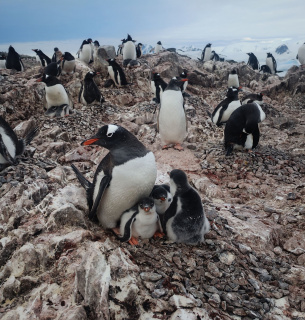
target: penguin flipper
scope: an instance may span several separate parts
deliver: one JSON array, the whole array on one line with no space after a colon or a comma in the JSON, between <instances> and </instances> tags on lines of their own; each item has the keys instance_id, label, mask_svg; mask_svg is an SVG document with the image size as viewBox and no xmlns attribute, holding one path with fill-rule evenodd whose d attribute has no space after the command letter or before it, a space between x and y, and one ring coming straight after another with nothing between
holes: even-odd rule
<instances>
[{"instance_id":1,"label":"penguin flipper","mask_svg":"<svg viewBox=\"0 0 305 320\"><path fill-rule=\"evenodd\" d=\"M162 225L159 214L158 217L157 221L158 227L158 231L159 229L162 233L163 231L163 229Z\"/></svg>"},{"instance_id":2,"label":"penguin flipper","mask_svg":"<svg viewBox=\"0 0 305 320\"><path fill-rule=\"evenodd\" d=\"M39 130L39 129L38 125L37 127L35 127L27 134L23 140L25 144L25 146L29 145Z\"/></svg>"},{"instance_id":3,"label":"penguin flipper","mask_svg":"<svg viewBox=\"0 0 305 320\"><path fill-rule=\"evenodd\" d=\"M4 158L4 159L12 165L15 165L16 164L16 160L11 156L7 149L7 148L4 143L2 137L1 133L0 135L0 153Z\"/></svg>"},{"instance_id":4,"label":"penguin flipper","mask_svg":"<svg viewBox=\"0 0 305 320\"><path fill-rule=\"evenodd\" d=\"M165 212L160 219L162 219L161 222L162 229L166 234L166 225L169 219L175 216L177 212L177 196L174 196L173 200L172 202L168 208Z\"/></svg>"},{"instance_id":5,"label":"penguin flipper","mask_svg":"<svg viewBox=\"0 0 305 320\"><path fill-rule=\"evenodd\" d=\"M136 219L136 214L137 216L138 212L137 210L132 216L126 223L124 227L124 233L121 238L120 236L119 239L122 242L126 242L130 240L132 236L132 225Z\"/></svg>"},{"instance_id":6,"label":"penguin flipper","mask_svg":"<svg viewBox=\"0 0 305 320\"><path fill-rule=\"evenodd\" d=\"M253 134L253 144L252 149L253 149L258 145L260 134L258 126L256 126L256 127L253 131L252 136Z\"/></svg>"},{"instance_id":7,"label":"penguin flipper","mask_svg":"<svg viewBox=\"0 0 305 320\"><path fill-rule=\"evenodd\" d=\"M81 103L81 102L80 99L81 101L81 96L83 89L83 82L81 82L81 87L78 98L78 102Z\"/></svg>"},{"instance_id":8,"label":"penguin flipper","mask_svg":"<svg viewBox=\"0 0 305 320\"><path fill-rule=\"evenodd\" d=\"M89 219L96 222L98 221L96 213L98 207L101 199L112 178L110 175L105 175L102 179L99 186L99 190L97 196L89 213Z\"/></svg>"},{"instance_id":9,"label":"penguin flipper","mask_svg":"<svg viewBox=\"0 0 305 320\"><path fill-rule=\"evenodd\" d=\"M74 164L71 164L71 166L79 181L82 186L86 191L90 189L92 187L92 183L87 180L81 173Z\"/></svg>"}]
</instances>

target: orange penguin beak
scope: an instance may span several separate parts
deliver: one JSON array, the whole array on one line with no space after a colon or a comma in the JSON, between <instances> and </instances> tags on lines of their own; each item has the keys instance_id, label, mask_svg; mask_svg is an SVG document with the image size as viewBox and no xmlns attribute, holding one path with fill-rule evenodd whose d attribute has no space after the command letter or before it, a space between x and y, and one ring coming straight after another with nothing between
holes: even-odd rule
<instances>
[{"instance_id":1,"label":"orange penguin beak","mask_svg":"<svg viewBox=\"0 0 305 320\"><path fill-rule=\"evenodd\" d=\"M40 78L35 81L37 82L42 82L42 78Z\"/></svg>"},{"instance_id":2,"label":"orange penguin beak","mask_svg":"<svg viewBox=\"0 0 305 320\"><path fill-rule=\"evenodd\" d=\"M167 200L163 197L159 198L162 200L160 201L164 201Z\"/></svg>"},{"instance_id":3,"label":"orange penguin beak","mask_svg":"<svg viewBox=\"0 0 305 320\"><path fill-rule=\"evenodd\" d=\"M94 138L93 138L91 139L86 140L81 143L82 146L92 145L93 144L100 139Z\"/></svg>"},{"instance_id":4,"label":"orange penguin beak","mask_svg":"<svg viewBox=\"0 0 305 320\"><path fill-rule=\"evenodd\" d=\"M147 212L149 212L151 208L149 207L144 207L144 211Z\"/></svg>"}]
</instances>

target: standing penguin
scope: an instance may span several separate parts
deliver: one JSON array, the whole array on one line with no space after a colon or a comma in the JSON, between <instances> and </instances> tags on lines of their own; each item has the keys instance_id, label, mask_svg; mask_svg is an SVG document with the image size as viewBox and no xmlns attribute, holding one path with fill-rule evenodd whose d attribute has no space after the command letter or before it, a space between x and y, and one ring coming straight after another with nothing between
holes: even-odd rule
<instances>
[{"instance_id":1,"label":"standing penguin","mask_svg":"<svg viewBox=\"0 0 305 320\"><path fill-rule=\"evenodd\" d=\"M98 50L100 46L99 41L95 40L93 43L93 60L94 62L97 61L98 54Z\"/></svg>"},{"instance_id":2,"label":"standing penguin","mask_svg":"<svg viewBox=\"0 0 305 320\"><path fill-rule=\"evenodd\" d=\"M251 52L246 54L250 56L249 57L247 64L248 65L252 67L252 69L257 70L259 70L259 63L257 57Z\"/></svg>"},{"instance_id":3,"label":"standing penguin","mask_svg":"<svg viewBox=\"0 0 305 320\"><path fill-rule=\"evenodd\" d=\"M37 82L44 82L45 84L45 106L44 104L45 109L49 109L51 107L58 107L66 104L70 106L70 108L73 108L73 103L65 89L61 83L56 77L47 75L44 75L42 78L37 80Z\"/></svg>"},{"instance_id":4,"label":"standing penguin","mask_svg":"<svg viewBox=\"0 0 305 320\"><path fill-rule=\"evenodd\" d=\"M225 127L224 134L224 140L225 144L226 156L228 156L232 153L233 149L252 149L256 147L259 141L260 135L258 123L263 121L265 118L265 114L261 107L258 103L253 102L243 105L234 111L227 122Z\"/></svg>"},{"instance_id":5,"label":"standing penguin","mask_svg":"<svg viewBox=\"0 0 305 320\"><path fill-rule=\"evenodd\" d=\"M301 65L305 65L305 42L298 50L298 55L297 53L296 59L298 59Z\"/></svg>"},{"instance_id":6,"label":"standing penguin","mask_svg":"<svg viewBox=\"0 0 305 320\"><path fill-rule=\"evenodd\" d=\"M229 88L226 95L228 97L221 102L220 102L214 110L211 116L212 122L219 126L227 121L230 117L233 111L234 111L241 106L241 103L238 97L239 88Z\"/></svg>"},{"instance_id":7,"label":"standing penguin","mask_svg":"<svg viewBox=\"0 0 305 320\"><path fill-rule=\"evenodd\" d=\"M137 55L136 54L136 48L134 42L135 42L129 34L125 42L122 50L123 58L123 63L127 65L129 61L134 60L136 60Z\"/></svg>"},{"instance_id":8,"label":"standing penguin","mask_svg":"<svg viewBox=\"0 0 305 320\"><path fill-rule=\"evenodd\" d=\"M196 190L189 185L187 175L181 170L175 169L170 172L170 191L173 196L173 200L164 215L160 216L163 230L167 235L170 240L180 243L184 243L194 245L198 244L204 241L204 235L210 231L210 225L205 215L200 196Z\"/></svg>"},{"instance_id":9,"label":"standing penguin","mask_svg":"<svg viewBox=\"0 0 305 320\"><path fill-rule=\"evenodd\" d=\"M198 59L203 62L211 60L211 43L208 43L203 50L201 55L201 59Z\"/></svg>"},{"instance_id":10,"label":"standing penguin","mask_svg":"<svg viewBox=\"0 0 305 320\"><path fill-rule=\"evenodd\" d=\"M184 107L184 101L181 90L182 82L187 81L187 79L178 79L175 77L171 79L171 80L162 95L160 111L158 117L158 129L163 146L162 149L167 149L169 144L174 144L174 148L180 151L184 149L181 145L187 134L187 121L185 112Z\"/></svg>"},{"instance_id":11,"label":"standing penguin","mask_svg":"<svg viewBox=\"0 0 305 320\"><path fill-rule=\"evenodd\" d=\"M188 83L187 75L188 77L188 73L186 69L183 69L183 71L180 75L180 78L185 79L187 79L187 80L185 82L184 80L182 90L183 96L188 95L185 91L187 87Z\"/></svg>"},{"instance_id":12,"label":"standing penguin","mask_svg":"<svg viewBox=\"0 0 305 320\"><path fill-rule=\"evenodd\" d=\"M89 63L93 62L93 48L91 44L92 43L92 39L90 38L88 39L83 41L80 48L77 53L80 60L86 63L87 64L91 64Z\"/></svg>"},{"instance_id":13,"label":"standing penguin","mask_svg":"<svg viewBox=\"0 0 305 320\"><path fill-rule=\"evenodd\" d=\"M2 53L0 56L0 69L5 69L6 67L6 58Z\"/></svg>"},{"instance_id":14,"label":"standing penguin","mask_svg":"<svg viewBox=\"0 0 305 320\"><path fill-rule=\"evenodd\" d=\"M270 69L271 73L272 74L276 74L277 72L277 64L275 59L271 53L267 53L266 64Z\"/></svg>"},{"instance_id":15,"label":"standing penguin","mask_svg":"<svg viewBox=\"0 0 305 320\"><path fill-rule=\"evenodd\" d=\"M235 88L239 88L239 81L237 71L234 69L229 73L228 78L228 88L232 87Z\"/></svg>"},{"instance_id":16,"label":"standing penguin","mask_svg":"<svg viewBox=\"0 0 305 320\"><path fill-rule=\"evenodd\" d=\"M37 55L37 59L41 64L44 67L51 63L51 59L46 55L39 49L32 49Z\"/></svg>"},{"instance_id":17,"label":"standing penguin","mask_svg":"<svg viewBox=\"0 0 305 320\"><path fill-rule=\"evenodd\" d=\"M30 143L38 131L38 127L31 129L24 139L18 139L16 134L7 122L0 116L0 170L1 170L10 165L15 165L18 163L17 158L22 155L24 151L26 146Z\"/></svg>"},{"instance_id":18,"label":"standing penguin","mask_svg":"<svg viewBox=\"0 0 305 320\"><path fill-rule=\"evenodd\" d=\"M93 183L84 178L77 168L73 164L72 167L82 185L86 190L88 203L90 212L88 217L92 220L98 220L104 228L115 228L123 212L136 204L141 198L149 196L156 180L157 172L155 158L152 152L147 149L136 137L123 127L116 125L105 125L99 129L96 135L86 140L82 144L83 146L92 145L98 145L106 148L110 151L103 159L97 168L94 176Z\"/></svg>"},{"instance_id":19,"label":"standing penguin","mask_svg":"<svg viewBox=\"0 0 305 320\"><path fill-rule=\"evenodd\" d=\"M137 238L147 239L152 237L157 231L162 229L159 217L156 211L154 202L152 198L146 197L139 201L136 205L129 209L124 212L121 217L120 227L120 231L121 237L119 237L120 241L124 242L129 241L130 244L135 245L139 244Z\"/></svg>"},{"instance_id":20,"label":"standing penguin","mask_svg":"<svg viewBox=\"0 0 305 320\"><path fill-rule=\"evenodd\" d=\"M260 106L263 102L263 98L264 94L262 93L258 94L249 94L244 97L243 96L242 103L243 105L251 102L255 102L259 104Z\"/></svg>"},{"instance_id":21,"label":"standing penguin","mask_svg":"<svg viewBox=\"0 0 305 320\"><path fill-rule=\"evenodd\" d=\"M54 51L51 61L53 62L57 62L60 61L61 55L62 57L62 52L56 47L55 46Z\"/></svg>"},{"instance_id":22,"label":"standing penguin","mask_svg":"<svg viewBox=\"0 0 305 320\"><path fill-rule=\"evenodd\" d=\"M115 60L116 59L108 59L107 61L109 65L108 68L108 72L111 78L115 84L117 86L128 85L125 74L121 67Z\"/></svg>"},{"instance_id":23,"label":"standing penguin","mask_svg":"<svg viewBox=\"0 0 305 320\"><path fill-rule=\"evenodd\" d=\"M97 75L100 74L95 72L89 71L86 75L83 82L82 83L81 88L79 94L79 102L84 104L85 105L91 104L95 101L100 103L101 106L104 101L105 101L93 78Z\"/></svg>"},{"instance_id":24,"label":"standing penguin","mask_svg":"<svg viewBox=\"0 0 305 320\"><path fill-rule=\"evenodd\" d=\"M62 74L72 74L75 72L76 64L75 58L73 57L71 53L65 51L61 58L61 66Z\"/></svg>"},{"instance_id":25,"label":"standing penguin","mask_svg":"<svg viewBox=\"0 0 305 320\"><path fill-rule=\"evenodd\" d=\"M162 45L161 41L158 41L154 49L154 53L157 54L162 51L163 48Z\"/></svg>"},{"instance_id":26,"label":"standing penguin","mask_svg":"<svg viewBox=\"0 0 305 320\"><path fill-rule=\"evenodd\" d=\"M220 58L218 54L213 50L211 53L211 60L218 61L220 61Z\"/></svg>"},{"instance_id":27,"label":"standing penguin","mask_svg":"<svg viewBox=\"0 0 305 320\"><path fill-rule=\"evenodd\" d=\"M170 188L167 184L164 184L160 185L155 185L151 193L151 197L153 198L156 208L157 213L160 215L160 214L164 214L170 205L172 200L172 196L170 192Z\"/></svg>"},{"instance_id":28,"label":"standing penguin","mask_svg":"<svg viewBox=\"0 0 305 320\"><path fill-rule=\"evenodd\" d=\"M151 90L152 92L155 96L156 97L152 99L157 103L160 103L161 99L161 96L167 86L167 84L161 77L159 73L157 73L153 72L153 78L151 82Z\"/></svg>"},{"instance_id":29,"label":"standing penguin","mask_svg":"<svg viewBox=\"0 0 305 320\"><path fill-rule=\"evenodd\" d=\"M6 60L6 68L9 69L13 69L19 71L24 71L24 66L22 61L19 55L12 46L10 46L8 52L8 54Z\"/></svg>"},{"instance_id":30,"label":"standing penguin","mask_svg":"<svg viewBox=\"0 0 305 320\"><path fill-rule=\"evenodd\" d=\"M137 58L140 58L142 55L142 48L143 44L142 43L138 43L136 47L136 52Z\"/></svg>"}]
</instances>

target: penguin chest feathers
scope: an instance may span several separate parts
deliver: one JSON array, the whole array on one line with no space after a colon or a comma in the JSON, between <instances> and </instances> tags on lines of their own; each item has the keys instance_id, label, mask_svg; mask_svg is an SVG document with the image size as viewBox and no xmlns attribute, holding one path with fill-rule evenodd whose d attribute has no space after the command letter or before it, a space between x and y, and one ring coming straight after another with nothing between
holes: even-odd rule
<instances>
[{"instance_id":1,"label":"penguin chest feathers","mask_svg":"<svg viewBox=\"0 0 305 320\"><path fill-rule=\"evenodd\" d=\"M16 146L14 141L6 132L1 126L0 129L0 134L2 138L2 140L7 150L13 159L16 155ZM8 163L6 159L0 154L0 164L3 164Z\"/></svg>"},{"instance_id":2,"label":"penguin chest feathers","mask_svg":"<svg viewBox=\"0 0 305 320\"><path fill-rule=\"evenodd\" d=\"M57 84L49 87L46 86L45 88L46 92L46 99L48 106L48 107L55 106L59 106L65 104L69 104L69 99L67 94L64 88L61 84Z\"/></svg>"},{"instance_id":3,"label":"penguin chest feathers","mask_svg":"<svg viewBox=\"0 0 305 320\"><path fill-rule=\"evenodd\" d=\"M105 228L112 228L116 227L117 222L124 211L130 208L137 203L140 199L149 195L154 185L156 179L157 173L155 158L151 151L144 156L135 158L113 168L111 181L109 186L106 190L100 202L97 213L98 219ZM94 201L98 193L100 182L104 175L103 170L97 175L96 183L94 187L93 200Z\"/></svg>"},{"instance_id":4,"label":"penguin chest feathers","mask_svg":"<svg viewBox=\"0 0 305 320\"><path fill-rule=\"evenodd\" d=\"M133 236L143 238L143 239L152 237L157 230L158 228L158 218L157 213L154 211L146 215L144 212L139 212L139 213L136 217L136 219L132 227L132 232Z\"/></svg>"},{"instance_id":5,"label":"penguin chest feathers","mask_svg":"<svg viewBox=\"0 0 305 320\"><path fill-rule=\"evenodd\" d=\"M131 41L129 41L125 43L123 49L123 60L129 59L134 60L136 60L136 49L134 43Z\"/></svg>"}]
</instances>

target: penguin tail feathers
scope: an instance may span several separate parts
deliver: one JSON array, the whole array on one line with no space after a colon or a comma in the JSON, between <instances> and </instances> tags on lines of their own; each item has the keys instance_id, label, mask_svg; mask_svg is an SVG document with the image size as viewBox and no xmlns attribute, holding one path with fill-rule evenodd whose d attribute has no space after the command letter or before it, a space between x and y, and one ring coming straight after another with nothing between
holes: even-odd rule
<instances>
[{"instance_id":1,"label":"penguin tail feathers","mask_svg":"<svg viewBox=\"0 0 305 320\"><path fill-rule=\"evenodd\" d=\"M71 164L71 166L73 170L76 175L77 178L82 186L86 191L86 192L90 189L92 185L81 173L74 164Z\"/></svg>"},{"instance_id":2,"label":"penguin tail feathers","mask_svg":"<svg viewBox=\"0 0 305 320\"><path fill-rule=\"evenodd\" d=\"M33 139L39 130L39 127L34 127L26 136L23 140L24 140L25 146L30 144Z\"/></svg>"}]
</instances>

